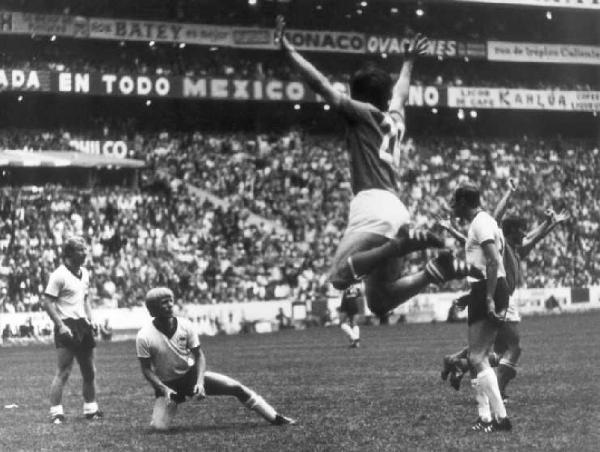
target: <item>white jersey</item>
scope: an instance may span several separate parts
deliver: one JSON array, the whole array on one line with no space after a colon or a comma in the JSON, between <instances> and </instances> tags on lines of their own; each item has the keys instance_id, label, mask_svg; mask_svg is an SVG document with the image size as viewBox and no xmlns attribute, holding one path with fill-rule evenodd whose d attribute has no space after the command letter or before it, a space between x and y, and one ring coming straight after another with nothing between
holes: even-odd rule
<instances>
[{"instance_id":1,"label":"white jersey","mask_svg":"<svg viewBox=\"0 0 600 452\"><path fill-rule=\"evenodd\" d=\"M59 318L64 319L69 318L78 319L87 317L84 308L84 302L89 290L89 271L81 266L81 277L77 277L64 265L60 265L50 276L47 286L44 293L55 300L55 305Z\"/></svg>"},{"instance_id":2,"label":"white jersey","mask_svg":"<svg viewBox=\"0 0 600 452\"><path fill-rule=\"evenodd\" d=\"M506 277L506 273L502 257L504 251L505 241L502 231L493 217L485 211L480 211L475 216L469 228L465 245L466 259L467 265L473 266L486 275L486 258L483 252L482 246L487 243L491 242L495 243L500 257L497 274L498 277ZM467 277L470 283L478 280L472 277Z\"/></svg>"},{"instance_id":3,"label":"white jersey","mask_svg":"<svg viewBox=\"0 0 600 452\"><path fill-rule=\"evenodd\" d=\"M159 331L152 322L143 327L138 333L136 339L136 352L138 358L151 358L152 366L159 379L164 382L176 379L184 375L191 367L195 365L195 359L191 350L200 346L200 342L196 331L191 322L185 319L176 316L177 322L177 327L175 332L171 338Z\"/></svg>"}]
</instances>

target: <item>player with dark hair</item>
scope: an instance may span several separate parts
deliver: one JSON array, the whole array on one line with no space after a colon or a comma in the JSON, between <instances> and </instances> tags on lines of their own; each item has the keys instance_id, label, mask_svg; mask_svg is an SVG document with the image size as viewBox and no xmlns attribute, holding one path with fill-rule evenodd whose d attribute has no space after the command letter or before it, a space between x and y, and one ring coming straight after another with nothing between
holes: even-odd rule
<instances>
[{"instance_id":1,"label":"player with dark hair","mask_svg":"<svg viewBox=\"0 0 600 452\"><path fill-rule=\"evenodd\" d=\"M468 306L468 319L469 365L477 375L472 381L478 406L479 417L472 428L477 431L487 432L511 430L512 426L507 414L500 392L496 375L490 365L489 358L502 320L508 307L509 290L502 258L505 242L503 234L494 218L481 208L479 189L471 185L462 185L455 191L451 204L455 216L470 223L465 245L467 264L473 266L479 275L467 277L472 289L466 299Z\"/></svg>"},{"instance_id":2,"label":"player with dark hair","mask_svg":"<svg viewBox=\"0 0 600 452\"><path fill-rule=\"evenodd\" d=\"M502 228L506 243L503 259L510 293L512 295L515 289L522 285L522 277L520 267L520 260L525 259L532 249L556 227L560 224L568 220L569 216L564 210L559 215L550 209L546 213L546 218L541 224L526 234L527 223L524 218L512 216L502 221ZM521 352L519 326L521 318L515 303L510 302L508 308L494 345L494 353L490 357L490 362L493 367L497 367L497 372L499 386L503 399L507 400L506 389L509 382L515 378L517 365ZM460 387L460 382L464 374L469 370L468 361L468 346L457 353L445 356L442 376L444 380L450 376L450 383L457 391ZM509 197L507 193L495 211L496 221L501 221ZM445 221L443 227L449 230L453 230L452 234L464 243L464 238ZM460 300L455 304L459 309L464 307ZM512 182L511 192L516 189L516 183Z\"/></svg>"},{"instance_id":3,"label":"player with dark hair","mask_svg":"<svg viewBox=\"0 0 600 452\"><path fill-rule=\"evenodd\" d=\"M94 353L95 344L91 306L87 296L89 288L89 273L83 265L86 259L87 247L85 241L79 237L74 237L67 240L63 247L63 263L50 276L44 295L44 307L54 324L54 334L57 353L57 371L52 382L50 392L50 417L53 424L61 424L66 420L61 402L63 391L72 369L74 359L78 361L83 381L82 390L84 399L83 412L86 419L92 420L102 418L103 414L98 408L96 397Z\"/></svg>"},{"instance_id":4,"label":"player with dark hair","mask_svg":"<svg viewBox=\"0 0 600 452\"><path fill-rule=\"evenodd\" d=\"M342 115L347 127L347 145L350 156L351 182L354 197L350 205L349 222L334 257L329 279L337 290L344 290L363 278L365 283L365 295L370 311L382 318L390 311L418 293L431 283L441 283L466 276L466 267L459 265L450 252L444 252L427 263L424 270L412 275L402 276L402 257L410 253L431 248L442 248L445 242L430 232L409 229L410 214L398 195L398 172L401 155L400 143L405 133L405 104L408 98L410 80L415 59L426 52L428 41L419 34L405 47L404 62L398 80L394 84L388 74L373 67L362 69L352 76L350 83L351 97L336 90L326 77L296 51L285 36L283 18L278 16L275 37L285 54L313 90Z\"/></svg>"},{"instance_id":5,"label":"player with dark hair","mask_svg":"<svg viewBox=\"0 0 600 452\"><path fill-rule=\"evenodd\" d=\"M344 333L349 339L351 348L358 348L360 345L360 330L358 324L355 323L355 317L361 311L359 306L362 301L362 294L359 285L353 285L343 292L341 304L339 309L340 315L340 327Z\"/></svg>"},{"instance_id":6,"label":"player with dark hair","mask_svg":"<svg viewBox=\"0 0 600 452\"><path fill-rule=\"evenodd\" d=\"M280 426L297 423L292 419L281 415L259 395L238 381L219 373L207 371L205 357L201 349L197 331L188 320L173 315L174 299L173 291L165 287L158 287L150 290L145 297L146 306L153 320L139 331L136 338L136 351L143 374L154 390L156 398L152 416L151 426L158 430L168 430L177 411L177 405L183 403L187 397L201 399L207 396L234 396L248 408L256 412L272 424Z\"/></svg>"}]
</instances>

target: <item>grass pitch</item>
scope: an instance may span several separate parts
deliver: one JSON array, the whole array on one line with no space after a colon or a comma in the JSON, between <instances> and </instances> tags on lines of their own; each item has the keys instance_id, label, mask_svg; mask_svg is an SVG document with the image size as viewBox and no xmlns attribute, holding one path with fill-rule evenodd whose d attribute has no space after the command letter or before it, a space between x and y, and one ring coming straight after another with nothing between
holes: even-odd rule
<instances>
[{"instance_id":1,"label":"grass pitch","mask_svg":"<svg viewBox=\"0 0 600 452\"><path fill-rule=\"evenodd\" d=\"M187 450L220 451L443 451L538 450L585 451L600 450L600 312L585 314L526 318L522 324L523 354L519 374L509 387L510 402L507 408L514 424L514 432L487 435L468 431L477 413L467 381L458 393L439 379L441 357L464 345L466 334L466 324L417 324L362 328L363 348L348 350L345 338L337 327L259 335L206 338L203 342L209 369L235 377L261 394L282 413L299 419L297 426L273 427L233 399L215 398L181 405L172 433L153 433L148 426L154 395L140 373L133 342L100 344L97 350L99 402L107 418L91 423L81 418L80 373L75 366L63 400L69 423L59 426L49 425L47 393L54 368L54 350L50 347L1 349L0 392L0 451L36 450L77 451L89 450L148 451ZM16 403L18 408L3 408Z\"/></svg>"}]
</instances>

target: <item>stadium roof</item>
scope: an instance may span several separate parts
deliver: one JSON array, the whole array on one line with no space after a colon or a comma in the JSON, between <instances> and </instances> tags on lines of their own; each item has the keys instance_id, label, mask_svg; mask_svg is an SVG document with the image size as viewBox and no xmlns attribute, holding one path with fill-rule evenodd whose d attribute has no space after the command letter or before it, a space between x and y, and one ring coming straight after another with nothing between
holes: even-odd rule
<instances>
[{"instance_id":1,"label":"stadium roof","mask_svg":"<svg viewBox=\"0 0 600 452\"><path fill-rule=\"evenodd\" d=\"M140 160L119 158L104 155L88 154L80 152L60 151L50 151L36 152L12 150L0 151L0 167L67 167L90 168L140 168L145 166L145 162Z\"/></svg>"}]
</instances>

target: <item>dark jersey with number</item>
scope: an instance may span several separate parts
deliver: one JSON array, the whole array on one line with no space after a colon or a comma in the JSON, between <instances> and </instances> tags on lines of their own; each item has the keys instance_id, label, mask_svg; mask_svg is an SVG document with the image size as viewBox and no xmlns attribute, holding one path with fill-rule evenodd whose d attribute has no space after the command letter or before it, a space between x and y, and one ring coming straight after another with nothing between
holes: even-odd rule
<instances>
[{"instance_id":1,"label":"dark jersey with number","mask_svg":"<svg viewBox=\"0 0 600 452\"><path fill-rule=\"evenodd\" d=\"M356 101L347 96L344 96L339 108L347 123L347 132L346 137L348 150L350 155L351 177L352 190L354 194L367 189L381 189L390 191L397 194L398 188L395 166L399 166L400 156L400 145L404 132L404 121L401 113L397 111L383 112L370 104Z\"/></svg>"}]
</instances>

